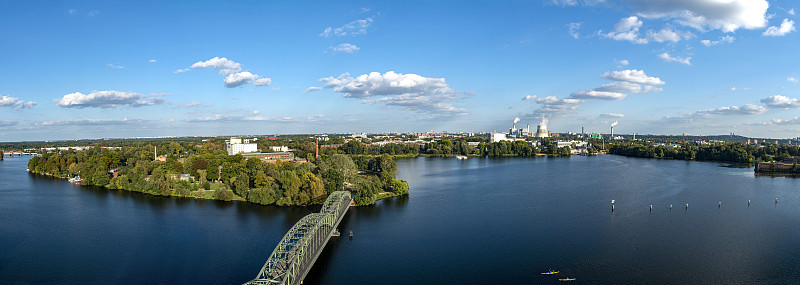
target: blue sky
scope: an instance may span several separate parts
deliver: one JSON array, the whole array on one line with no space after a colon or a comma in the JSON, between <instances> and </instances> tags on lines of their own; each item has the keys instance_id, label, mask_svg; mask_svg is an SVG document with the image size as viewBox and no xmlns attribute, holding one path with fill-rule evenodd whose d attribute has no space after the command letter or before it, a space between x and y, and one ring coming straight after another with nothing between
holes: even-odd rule
<instances>
[{"instance_id":1,"label":"blue sky","mask_svg":"<svg viewBox=\"0 0 800 285\"><path fill-rule=\"evenodd\" d=\"M794 1L737 0L543 0L475 2L469 1L319 1L3 1L0 6L0 141L45 140L115 137L362 132L475 131L507 130L515 118L532 126L547 118L549 130L560 132L606 132L616 120L615 133L666 134L738 134L757 137L787 138L800 136L800 41L795 27L800 9Z\"/></svg>"}]
</instances>

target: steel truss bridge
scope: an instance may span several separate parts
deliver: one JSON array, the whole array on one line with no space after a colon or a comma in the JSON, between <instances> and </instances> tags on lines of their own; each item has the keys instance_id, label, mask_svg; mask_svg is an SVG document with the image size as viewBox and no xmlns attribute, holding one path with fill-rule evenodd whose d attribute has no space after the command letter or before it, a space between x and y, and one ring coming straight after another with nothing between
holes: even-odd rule
<instances>
[{"instance_id":1,"label":"steel truss bridge","mask_svg":"<svg viewBox=\"0 0 800 285\"><path fill-rule=\"evenodd\" d=\"M331 236L336 232L336 228L349 209L353 199L349 191L337 191L330 194L319 213L313 213L304 217L291 228L276 247L256 277L256 278L244 284L300 284L310 270Z\"/></svg>"}]
</instances>

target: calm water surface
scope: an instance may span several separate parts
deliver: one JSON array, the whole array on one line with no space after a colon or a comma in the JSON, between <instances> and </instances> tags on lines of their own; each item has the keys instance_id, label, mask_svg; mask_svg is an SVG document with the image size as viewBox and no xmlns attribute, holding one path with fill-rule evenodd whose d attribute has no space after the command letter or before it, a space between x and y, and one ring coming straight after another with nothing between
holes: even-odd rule
<instances>
[{"instance_id":1,"label":"calm water surface","mask_svg":"<svg viewBox=\"0 0 800 285\"><path fill-rule=\"evenodd\" d=\"M409 181L412 195L378 202L377 206L353 208L340 224L341 232L354 231L354 238L332 238L304 283L308 284L521 284L558 283L557 278L577 278L577 283L621 283L654 284L698 283L785 284L800 282L800 179L753 176L752 168L727 168L715 163L639 159L611 156L556 159L451 159L425 158L398 160L399 177ZM8 158L0 163L0 284L37 283L121 283L152 284L175 283L236 284L252 279L282 236L298 220L319 207L286 208L239 203L167 198L72 185L64 181L26 173L27 157ZM551 268L562 272L554 276L539 275ZM614 213L611 209L611 200L616 200Z\"/></svg>"}]
</instances>

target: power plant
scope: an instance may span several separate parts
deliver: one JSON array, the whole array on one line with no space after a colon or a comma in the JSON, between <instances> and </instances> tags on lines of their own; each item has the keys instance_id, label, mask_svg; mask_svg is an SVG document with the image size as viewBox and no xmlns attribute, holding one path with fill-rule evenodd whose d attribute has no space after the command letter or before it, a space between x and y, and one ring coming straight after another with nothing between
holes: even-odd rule
<instances>
[{"instance_id":1,"label":"power plant","mask_svg":"<svg viewBox=\"0 0 800 285\"><path fill-rule=\"evenodd\" d=\"M507 135L509 136L516 137L521 137L530 136L532 135L530 131L530 125L528 124L525 129L521 128L517 130L516 125L520 120L518 117L514 119L512 126Z\"/></svg>"},{"instance_id":2,"label":"power plant","mask_svg":"<svg viewBox=\"0 0 800 285\"><path fill-rule=\"evenodd\" d=\"M535 137L540 138L545 138L549 137L549 134L547 130L547 120L545 119L543 119L539 125L537 127L537 131L535 135Z\"/></svg>"}]
</instances>

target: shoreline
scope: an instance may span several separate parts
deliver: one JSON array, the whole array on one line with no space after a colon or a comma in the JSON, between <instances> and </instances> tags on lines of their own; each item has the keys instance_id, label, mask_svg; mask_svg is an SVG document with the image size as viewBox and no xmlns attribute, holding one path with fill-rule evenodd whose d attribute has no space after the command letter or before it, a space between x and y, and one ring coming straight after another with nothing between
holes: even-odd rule
<instances>
[{"instance_id":1,"label":"shoreline","mask_svg":"<svg viewBox=\"0 0 800 285\"><path fill-rule=\"evenodd\" d=\"M133 193L138 193L153 196L161 197L194 199L226 202L239 201L251 204L263 206L288 207L306 207L316 205L321 205L322 203L317 204L299 205L280 206L275 204L263 204L251 202L235 194L233 199L227 200L221 200L210 197L195 195L183 196L174 194L166 195L160 195L152 193L133 191L125 189L112 188L108 187L110 184L104 186L94 185L83 185L80 183L72 183L68 181L68 183L87 187L93 186L107 190L115 190ZM376 196L375 201L383 200L389 198L398 197L410 194L400 194L398 195L391 192L381 192ZM61 177L46 173L41 173L27 170L29 174L45 176L53 179L68 180L70 177ZM210 191L212 192L216 190L196 190L189 193L195 194L201 192L206 193ZM361 207L372 206L370 205L361 205ZM355 205L352 207L360 207Z\"/></svg>"}]
</instances>

